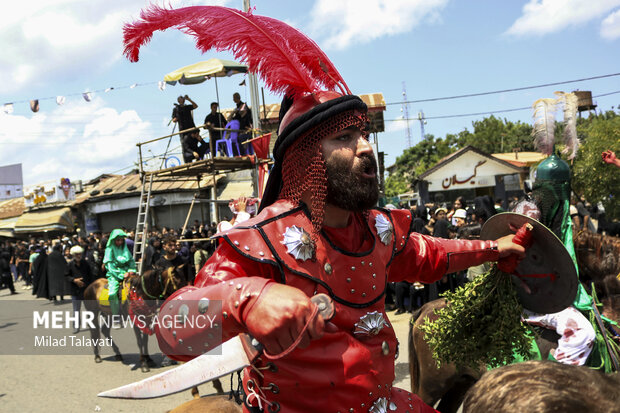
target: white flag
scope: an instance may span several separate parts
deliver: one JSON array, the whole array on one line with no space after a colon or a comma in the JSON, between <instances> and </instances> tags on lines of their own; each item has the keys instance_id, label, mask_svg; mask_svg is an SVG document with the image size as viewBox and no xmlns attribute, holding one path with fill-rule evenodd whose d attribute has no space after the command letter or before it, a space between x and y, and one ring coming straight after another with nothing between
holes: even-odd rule
<instances>
[{"instance_id":1,"label":"white flag","mask_svg":"<svg viewBox=\"0 0 620 413\"><path fill-rule=\"evenodd\" d=\"M136 87L137 85L137 83L135 83L131 85L130 88L132 89Z\"/></svg>"},{"instance_id":2,"label":"white flag","mask_svg":"<svg viewBox=\"0 0 620 413\"><path fill-rule=\"evenodd\" d=\"M86 92L82 94L82 95L85 101L90 102L92 99L92 93L90 92Z\"/></svg>"},{"instance_id":3,"label":"white flag","mask_svg":"<svg viewBox=\"0 0 620 413\"><path fill-rule=\"evenodd\" d=\"M104 92L106 93L114 89L113 87L109 87L105 89Z\"/></svg>"},{"instance_id":4,"label":"white flag","mask_svg":"<svg viewBox=\"0 0 620 413\"><path fill-rule=\"evenodd\" d=\"M8 103L4 104L4 111L6 114L10 114L13 113L14 110L13 103Z\"/></svg>"},{"instance_id":5,"label":"white flag","mask_svg":"<svg viewBox=\"0 0 620 413\"><path fill-rule=\"evenodd\" d=\"M63 96L58 96L57 95L56 100L57 105L63 105L65 102L66 98Z\"/></svg>"},{"instance_id":6,"label":"white flag","mask_svg":"<svg viewBox=\"0 0 620 413\"><path fill-rule=\"evenodd\" d=\"M160 91L161 91L165 90L166 84L164 81L159 81L158 83L158 87Z\"/></svg>"}]
</instances>

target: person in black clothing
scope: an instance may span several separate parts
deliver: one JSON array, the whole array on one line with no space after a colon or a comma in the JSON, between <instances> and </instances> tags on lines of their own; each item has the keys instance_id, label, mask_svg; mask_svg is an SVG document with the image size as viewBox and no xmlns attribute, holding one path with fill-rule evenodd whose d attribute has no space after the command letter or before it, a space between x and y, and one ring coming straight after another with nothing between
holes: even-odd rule
<instances>
[{"instance_id":1,"label":"person in black clothing","mask_svg":"<svg viewBox=\"0 0 620 413\"><path fill-rule=\"evenodd\" d=\"M450 238L449 233L449 227L450 225L446 218L447 212L445 208L437 208L435 211L435 223L433 229L433 236L443 238Z\"/></svg>"},{"instance_id":2,"label":"person in black clothing","mask_svg":"<svg viewBox=\"0 0 620 413\"><path fill-rule=\"evenodd\" d=\"M68 294L69 285L65 278L65 275L67 271L67 262L62 253L62 247L60 243L56 243L52 248L52 252L48 255L47 275L49 298L57 303L57 296L59 296L61 303L64 299L64 295Z\"/></svg>"},{"instance_id":3,"label":"person in black clothing","mask_svg":"<svg viewBox=\"0 0 620 413\"><path fill-rule=\"evenodd\" d=\"M39 298L50 298L48 281L47 276L47 264L48 256L46 247L42 244L35 250L38 254L37 258L34 261L32 267L32 286L33 284L32 294Z\"/></svg>"},{"instance_id":4,"label":"person in black clothing","mask_svg":"<svg viewBox=\"0 0 620 413\"><path fill-rule=\"evenodd\" d=\"M240 143L252 138L251 134L252 124L252 114L251 110L247 105L247 104L241 101L239 93L233 93L233 100L237 106L233 111L229 120L238 120L240 123L239 129L243 132L239 132L238 140ZM241 145L241 155L247 154L247 144Z\"/></svg>"},{"instance_id":5,"label":"person in black clothing","mask_svg":"<svg viewBox=\"0 0 620 413\"><path fill-rule=\"evenodd\" d=\"M182 148L183 158L185 163L190 163L194 160L199 160L203 158L205 153L208 149L208 145L204 141L200 135L198 131L193 131L186 134L182 139Z\"/></svg>"},{"instance_id":6,"label":"person in black clothing","mask_svg":"<svg viewBox=\"0 0 620 413\"><path fill-rule=\"evenodd\" d=\"M221 139L222 135L222 131L213 128L225 128L227 122L225 118L222 113L218 112L218 102L212 102L210 106L211 107L211 111L205 118L204 122L205 126L204 128L209 130L209 137L210 141L211 151L212 158L215 157L216 151L215 145L217 140Z\"/></svg>"},{"instance_id":7,"label":"person in black clothing","mask_svg":"<svg viewBox=\"0 0 620 413\"><path fill-rule=\"evenodd\" d=\"M5 285L9 288L11 295L17 294L14 287L12 274L11 273L10 263L11 257L10 253L7 251L2 251L0 254L0 278Z\"/></svg>"},{"instance_id":8,"label":"person in black clothing","mask_svg":"<svg viewBox=\"0 0 620 413\"><path fill-rule=\"evenodd\" d=\"M178 254L180 247L176 236L168 234L162 239L162 249L164 253L156 262L154 265L162 269L166 269L172 266L177 267L186 264L183 268L186 272L187 279L190 280L191 276L191 265L189 265L188 261Z\"/></svg>"},{"instance_id":9,"label":"person in black clothing","mask_svg":"<svg viewBox=\"0 0 620 413\"><path fill-rule=\"evenodd\" d=\"M65 273L65 277L69 284L69 291L72 301L72 306L74 314L79 313L82 302L84 298L84 291L89 284L94 281L94 278L91 271L91 267L83 257L83 248L76 245L71 248L70 251L72 258L67 267L67 272ZM73 331L74 335L80 331L78 322L76 322L75 330Z\"/></svg>"},{"instance_id":10,"label":"person in black clothing","mask_svg":"<svg viewBox=\"0 0 620 413\"><path fill-rule=\"evenodd\" d=\"M195 127L192 111L198 108L198 105L187 95L183 96L179 96L175 105L172 112L172 121L178 124L178 131L189 129ZM181 144L183 144L183 139L188 133L184 133L180 135L181 140ZM191 101L191 105L186 105L185 102L187 99L190 103Z\"/></svg>"},{"instance_id":11,"label":"person in black clothing","mask_svg":"<svg viewBox=\"0 0 620 413\"><path fill-rule=\"evenodd\" d=\"M31 284L29 277L29 252L25 243L21 243L18 247L15 257L15 261L17 269L17 273L24 281L27 286Z\"/></svg>"},{"instance_id":12,"label":"person in black clothing","mask_svg":"<svg viewBox=\"0 0 620 413\"><path fill-rule=\"evenodd\" d=\"M161 242L159 238L154 236L149 239L147 248L145 250L144 256L142 262L143 267L142 271L144 272L152 268L155 263L162 257L162 253Z\"/></svg>"}]
</instances>

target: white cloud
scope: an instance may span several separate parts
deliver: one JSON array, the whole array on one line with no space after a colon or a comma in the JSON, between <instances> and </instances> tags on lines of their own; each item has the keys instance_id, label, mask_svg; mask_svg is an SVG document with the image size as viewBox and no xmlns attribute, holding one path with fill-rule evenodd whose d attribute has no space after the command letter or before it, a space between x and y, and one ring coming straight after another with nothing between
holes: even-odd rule
<instances>
[{"instance_id":1,"label":"white cloud","mask_svg":"<svg viewBox=\"0 0 620 413\"><path fill-rule=\"evenodd\" d=\"M392 120L385 122L385 133L392 133L404 131L407 129L407 122L402 114ZM411 127L412 122L410 119L409 123L409 127Z\"/></svg>"},{"instance_id":2,"label":"white cloud","mask_svg":"<svg viewBox=\"0 0 620 413\"><path fill-rule=\"evenodd\" d=\"M20 7L12 7L10 12L3 13L0 26L0 43L3 47L0 56L0 76L3 80L3 91L8 94L18 91L26 85L36 82L44 83L74 78L88 72L100 73L122 58L122 24L138 17L140 11L147 3L143 0L90 0L86 2L82 0L29 0ZM225 3L230 0L160 0L155 3L179 7L197 4L218 4Z\"/></svg>"},{"instance_id":3,"label":"white cloud","mask_svg":"<svg viewBox=\"0 0 620 413\"><path fill-rule=\"evenodd\" d=\"M620 10L617 10L611 14L604 19L601 25L601 36L606 39L612 40L620 38Z\"/></svg>"},{"instance_id":4,"label":"white cloud","mask_svg":"<svg viewBox=\"0 0 620 413\"><path fill-rule=\"evenodd\" d=\"M0 114L0 144L3 149L0 153L0 165L17 163L23 163L24 183L28 185L68 177L72 179L88 179L105 172L109 173L131 165L138 159L135 144L141 137L154 135L151 124L142 120L134 110L119 111L105 106L102 99L95 97L88 105L82 101L70 102L60 107L27 116Z\"/></svg>"},{"instance_id":5,"label":"white cloud","mask_svg":"<svg viewBox=\"0 0 620 413\"><path fill-rule=\"evenodd\" d=\"M327 37L323 43L326 48L342 49L356 43L366 43L378 38L407 32L424 22L433 23L440 21L440 12L449 0L318 0L311 12L310 30L315 33L327 33Z\"/></svg>"},{"instance_id":6,"label":"white cloud","mask_svg":"<svg viewBox=\"0 0 620 413\"><path fill-rule=\"evenodd\" d=\"M557 32L571 26L576 26L587 22L593 19L600 18L613 9L620 5L620 0L530 0L523 8L523 13L506 32L506 34L515 36L542 35Z\"/></svg>"}]
</instances>

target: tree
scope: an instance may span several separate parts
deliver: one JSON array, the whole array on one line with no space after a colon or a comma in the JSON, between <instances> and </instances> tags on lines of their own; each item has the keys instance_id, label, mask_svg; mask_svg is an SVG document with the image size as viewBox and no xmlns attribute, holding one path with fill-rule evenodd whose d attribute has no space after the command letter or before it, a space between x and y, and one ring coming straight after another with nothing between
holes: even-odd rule
<instances>
[{"instance_id":1,"label":"tree","mask_svg":"<svg viewBox=\"0 0 620 413\"><path fill-rule=\"evenodd\" d=\"M572 166L572 187L577 194L585 196L587 200L594 204L602 201L608 219L620 218L620 168L604 163L601 157L601 153L606 150L611 150L620 155L620 115L612 110L598 115L592 115L584 119L579 119L577 129L581 142L581 146Z\"/></svg>"},{"instance_id":2,"label":"tree","mask_svg":"<svg viewBox=\"0 0 620 413\"><path fill-rule=\"evenodd\" d=\"M515 123L504 119L502 120L493 116L491 116L480 121L472 121L473 133L465 129L458 134L457 142L459 149L471 145L482 151L489 153L498 153L510 152L515 148L520 148L521 151L534 151L533 141L531 136L532 126L519 121Z\"/></svg>"},{"instance_id":3,"label":"tree","mask_svg":"<svg viewBox=\"0 0 620 413\"><path fill-rule=\"evenodd\" d=\"M457 150L455 135L449 135L444 139L434 137L433 135L427 134L421 142L414 146L405 150L402 155L397 158L393 171L388 177L386 181L385 191L387 196L395 196L401 193L411 190L414 186L418 176L431 167L444 157Z\"/></svg>"}]
</instances>

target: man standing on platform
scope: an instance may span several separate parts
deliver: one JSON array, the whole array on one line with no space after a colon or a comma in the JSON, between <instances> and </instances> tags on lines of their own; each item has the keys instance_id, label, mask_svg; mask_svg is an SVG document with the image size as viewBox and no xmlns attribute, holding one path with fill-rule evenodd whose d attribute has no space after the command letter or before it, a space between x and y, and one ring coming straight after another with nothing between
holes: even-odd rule
<instances>
[{"instance_id":1,"label":"man standing on platform","mask_svg":"<svg viewBox=\"0 0 620 413\"><path fill-rule=\"evenodd\" d=\"M172 122L178 123L178 131L181 131L195 127L192 111L198 108L198 105L187 95L177 97L177 104L175 104L172 113ZM183 144L183 138L190 135L188 133L184 133L180 135L181 139L181 143ZM185 101L190 101L191 105L186 105Z\"/></svg>"},{"instance_id":2,"label":"man standing on platform","mask_svg":"<svg viewBox=\"0 0 620 413\"><path fill-rule=\"evenodd\" d=\"M206 116L204 121L205 129L209 130L210 143L211 149L211 155L213 159L217 152L216 144L217 140L221 139L222 135L221 129L225 127L227 123L225 118L222 113L218 112L218 102L212 102L210 106L212 111Z\"/></svg>"},{"instance_id":3,"label":"man standing on platform","mask_svg":"<svg viewBox=\"0 0 620 413\"><path fill-rule=\"evenodd\" d=\"M240 129L238 141L240 142L241 151L240 155L244 155L248 153L247 148L248 144L241 144L252 137L251 130L253 126L252 123L252 114L251 110L247 105L247 104L241 101L239 93L233 93L233 100L236 106L231 115L230 120L238 120L240 123L239 129Z\"/></svg>"}]
</instances>

